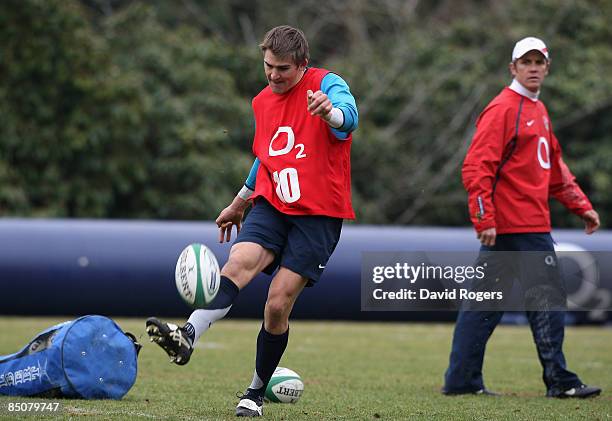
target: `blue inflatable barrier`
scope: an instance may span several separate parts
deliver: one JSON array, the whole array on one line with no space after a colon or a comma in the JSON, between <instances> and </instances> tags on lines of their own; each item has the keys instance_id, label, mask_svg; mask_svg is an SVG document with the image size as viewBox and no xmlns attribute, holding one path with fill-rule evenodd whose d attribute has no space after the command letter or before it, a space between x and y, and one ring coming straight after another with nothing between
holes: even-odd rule
<instances>
[{"instance_id":1,"label":"blue inflatable barrier","mask_svg":"<svg viewBox=\"0 0 612 421\"><path fill-rule=\"evenodd\" d=\"M190 309L180 298L175 288L174 275L176 261L182 249L190 243L199 242L210 246L222 266L227 259L231 244L218 244L218 229L214 223L156 221L79 220L1 219L0 224L0 292L2 299L1 314L28 315L104 314L145 317L150 315L182 317L189 315ZM360 293L362 253L372 251L463 251L472 263L477 254L479 245L471 228L424 228L381 226L360 226L347 223L343 229L341 239L320 280L315 287L305 289L294 308L291 318L363 320L452 320L455 314L443 312L362 312ZM270 278L261 274L241 292L230 313L230 317L261 318ZM589 250L612 251L612 232L604 230L588 237L581 230L555 230L552 237L560 244L571 244ZM598 262L602 274L612 274L612 259L604 259ZM602 285L612 290L612 281L608 275Z\"/></svg>"}]
</instances>

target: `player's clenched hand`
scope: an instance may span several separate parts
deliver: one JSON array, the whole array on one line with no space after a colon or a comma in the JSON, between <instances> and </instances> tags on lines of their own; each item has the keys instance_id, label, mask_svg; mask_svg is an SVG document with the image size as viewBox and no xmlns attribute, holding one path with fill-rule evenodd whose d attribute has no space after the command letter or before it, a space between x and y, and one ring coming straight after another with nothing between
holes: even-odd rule
<instances>
[{"instance_id":1,"label":"player's clenched hand","mask_svg":"<svg viewBox=\"0 0 612 421\"><path fill-rule=\"evenodd\" d=\"M329 121L331 117L331 112L333 107L331 102L326 94L319 90L315 92L308 90L307 93L307 108L311 115L316 115L320 117L325 121Z\"/></svg>"},{"instance_id":2,"label":"player's clenched hand","mask_svg":"<svg viewBox=\"0 0 612 421\"><path fill-rule=\"evenodd\" d=\"M490 228L484 230L480 232L478 232L477 237L480 241L482 245L486 246L491 247L495 245L496 235L496 229L494 228Z\"/></svg>"},{"instance_id":3,"label":"player's clenched hand","mask_svg":"<svg viewBox=\"0 0 612 421\"><path fill-rule=\"evenodd\" d=\"M240 232L241 224L248 203L237 196L230 205L221 211L215 222L219 228L219 242L223 243L224 241L229 242L231 239L232 226L236 226L237 235Z\"/></svg>"},{"instance_id":4,"label":"player's clenched hand","mask_svg":"<svg viewBox=\"0 0 612 421\"><path fill-rule=\"evenodd\" d=\"M594 233L600 226L600 221L598 213L594 210L590 210L581 215L581 217L585 224L585 233L590 234Z\"/></svg>"}]
</instances>

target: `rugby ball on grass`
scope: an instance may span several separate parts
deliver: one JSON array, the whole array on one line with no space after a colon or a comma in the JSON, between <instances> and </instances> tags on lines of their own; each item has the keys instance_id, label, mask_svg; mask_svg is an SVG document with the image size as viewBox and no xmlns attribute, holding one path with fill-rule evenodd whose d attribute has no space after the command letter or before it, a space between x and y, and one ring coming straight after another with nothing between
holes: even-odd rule
<instances>
[{"instance_id":1,"label":"rugby ball on grass","mask_svg":"<svg viewBox=\"0 0 612 421\"><path fill-rule=\"evenodd\" d=\"M175 275L176 286L180 296L187 304L193 308L206 308L216 296L218 292L220 284L220 269L216 258L210 249L202 244L194 243L185 248L181 253L176 264Z\"/></svg>"},{"instance_id":2,"label":"rugby ball on grass","mask_svg":"<svg viewBox=\"0 0 612 421\"><path fill-rule=\"evenodd\" d=\"M265 391L265 396L269 401L279 403L296 403L302 395L304 389L304 385L299 375L295 372L287 368L277 367Z\"/></svg>"}]
</instances>

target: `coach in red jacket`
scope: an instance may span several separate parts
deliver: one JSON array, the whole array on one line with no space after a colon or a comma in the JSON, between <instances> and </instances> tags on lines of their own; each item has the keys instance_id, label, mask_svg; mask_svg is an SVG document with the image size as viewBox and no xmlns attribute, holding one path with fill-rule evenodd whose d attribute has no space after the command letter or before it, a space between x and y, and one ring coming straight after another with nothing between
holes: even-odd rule
<instances>
[{"instance_id":1,"label":"coach in red jacket","mask_svg":"<svg viewBox=\"0 0 612 421\"><path fill-rule=\"evenodd\" d=\"M481 257L491 251L530 252L550 252L555 260L546 261L549 267L538 268L524 262L512 268L524 286L527 278L541 277L552 273L558 276L550 224L549 197L553 197L584 220L586 234L592 234L600 225L598 215L563 161L559 143L553 133L550 119L545 106L538 98L541 86L550 66L549 52L544 43L537 38L529 37L516 43L509 68L515 79L484 109L477 122L477 129L463 165L462 174L463 182L468 194L470 216L481 244ZM502 316L504 311L460 311L455 329L449 367L446 372L443 394L493 394L484 387L482 368L486 343ZM582 383L577 375L567 370L562 348L564 333L564 313L559 311L540 311L531 309L527 314L543 371L548 397L585 397L598 395L602 390Z\"/></svg>"}]
</instances>

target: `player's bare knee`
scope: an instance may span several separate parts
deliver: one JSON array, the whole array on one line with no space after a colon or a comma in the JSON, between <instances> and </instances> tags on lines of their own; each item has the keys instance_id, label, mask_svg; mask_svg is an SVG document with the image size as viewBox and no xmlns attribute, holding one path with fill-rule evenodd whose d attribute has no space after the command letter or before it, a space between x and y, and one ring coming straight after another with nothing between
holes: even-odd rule
<instances>
[{"instance_id":1,"label":"player's bare knee","mask_svg":"<svg viewBox=\"0 0 612 421\"><path fill-rule=\"evenodd\" d=\"M267 332L277 335L286 332L288 325L289 311L288 306L284 306L279 303L271 303L267 302L264 313L264 327Z\"/></svg>"},{"instance_id":2,"label":"player's bare knee","mask_svg":"<svg viewBox=\"0 0 612 421\"><path fill-rule=\"evenodd\" d=\"M276 323L284 321L288 319L288 315L290 308L290 301L284 295L278 294L278 295L270 297L268 299L265 306L265 313L266 319L272 323Z\"/></svg>"}]
</instances>

